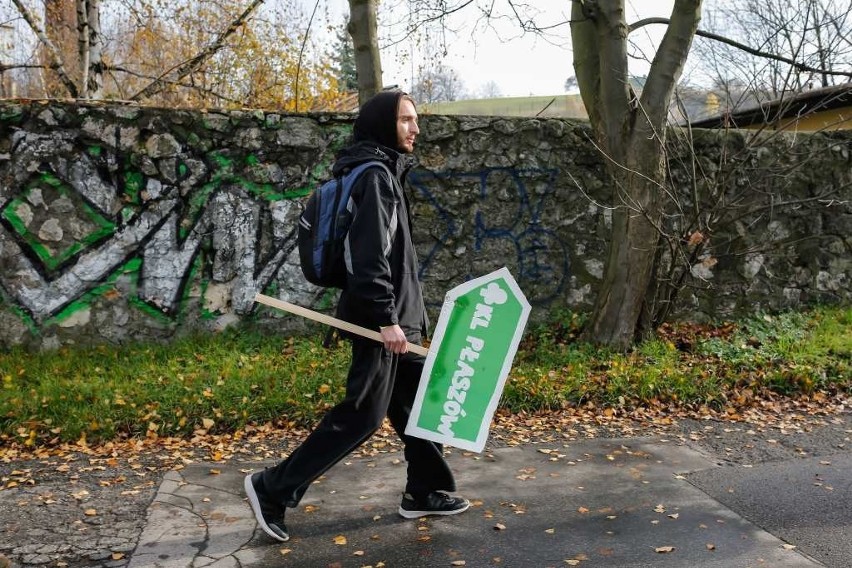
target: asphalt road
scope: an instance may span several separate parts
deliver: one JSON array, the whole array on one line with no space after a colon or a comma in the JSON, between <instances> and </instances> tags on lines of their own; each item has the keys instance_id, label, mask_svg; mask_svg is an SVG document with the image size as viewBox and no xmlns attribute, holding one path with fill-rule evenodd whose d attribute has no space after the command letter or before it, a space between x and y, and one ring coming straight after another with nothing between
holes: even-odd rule
<instances>
[{"instance_id":1,"label":"asphalt road","mask_svg":"<svg viewBox=\"0 0 852 568\"><path fill-rule=\"evenodd\" d=\"M793 545L809 556L830 567L847 568L852 565L852 432L852 423L849 413L832 418L830 426L807 432L783 432L778 428L762 429L741 425L714 425L699 446L707 454L718 460L721 466L691 473L686 479L711 497L766 531Z\"/></svg>"}]
</instances>

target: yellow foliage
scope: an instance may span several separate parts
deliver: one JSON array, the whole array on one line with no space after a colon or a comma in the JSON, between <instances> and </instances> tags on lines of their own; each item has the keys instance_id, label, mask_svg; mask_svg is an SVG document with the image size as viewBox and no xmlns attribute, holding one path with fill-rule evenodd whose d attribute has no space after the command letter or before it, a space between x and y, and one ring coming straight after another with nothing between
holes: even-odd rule
<instances>
[{"instance_id":1,"label":"yellow foliage","mask_svg":"<svg viewBox=\"0 0 852 568\"><path fill-rule=\"evenodd\" d=\"M216 43L217 39L247 6L248 2L221 3L208 0L193 0L177 3L160 0L136 0L137 7L112 35L121 40L110 44L103 54L107 64L125 70L112 72L112 79L105 79L104 92L107 98L128 99L157 78L162 78L169 86L142 103L174 107L261 108L285 111L302 111L330 107L342 100L346 94L340 92L328 48L319 48L309 39L302 54L302 47L307 21L295 0L280 2L273 7L261 6L246 23L228 38L224 45L190 74L175 84L175 70L190 61L206 48ZM320 34L315 28L311 34Z\"/></svg>"}]
</instances>

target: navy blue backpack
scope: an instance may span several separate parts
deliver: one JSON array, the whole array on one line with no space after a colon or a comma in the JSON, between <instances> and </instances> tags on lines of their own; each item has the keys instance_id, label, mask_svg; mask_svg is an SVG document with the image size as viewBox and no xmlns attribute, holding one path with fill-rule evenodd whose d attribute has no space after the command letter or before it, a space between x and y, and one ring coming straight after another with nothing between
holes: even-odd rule
<instances>
[{"instance_id":1,"label":"navy blue backpack","mask_svg":"<svg viewBox=\"0 0 852 568\"><path fill-rule=\"evenodd\" d=\"M301 269L307 280L317 286L343 288L346 283L346 269L344 257L344 242L352 221L352 214L348 206L353 186L359 175L369 167L382 167L391 174L383 163L376 161L370 161L357 166L342 176L326 181L312 192L300 217L297 237Z\"/></svg>"}]
</instances>

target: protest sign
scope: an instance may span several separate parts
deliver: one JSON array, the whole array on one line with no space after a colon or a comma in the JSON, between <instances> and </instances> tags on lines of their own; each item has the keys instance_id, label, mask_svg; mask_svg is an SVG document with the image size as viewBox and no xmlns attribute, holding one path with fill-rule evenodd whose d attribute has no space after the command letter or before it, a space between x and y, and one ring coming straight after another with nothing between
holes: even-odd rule
<instances>
[{"instance_id":1,"label":"protest sign","mask_svg":"<svg viewBox=\"0 0 852 568\"><path fill-rule=\"evenodd\" d=\"M531 307L506 267L455 287L446 294L432 342L427 357L412 411L405 434L477 452L484 448L490 425L525 327Z\"/></svg>"}]
</instances>

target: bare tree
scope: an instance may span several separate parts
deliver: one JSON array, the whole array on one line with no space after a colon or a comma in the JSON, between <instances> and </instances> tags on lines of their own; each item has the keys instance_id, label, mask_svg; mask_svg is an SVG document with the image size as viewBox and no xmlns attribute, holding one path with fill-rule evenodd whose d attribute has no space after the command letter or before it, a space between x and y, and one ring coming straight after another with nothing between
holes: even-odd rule
<instances>
[{"instance_id":1,"label":"bare tree","mask_svg":"<svg viewBox=\"0 0 852 568\"><path fill-rule=\"evenodd\" d=\"M633 343L638 331L643 333L643 309L653 278L664 196L667 110L690 49L700 18L701 0L675 0L668 27L655 56L641 95L634 93L628 81L627 27L623 0L600 0L596 2L573 0L571 22L576 76L594 133L595 142L605 157L613 194L612 227L608 257L593 313L584 332L587 338L595 342L625 348Z\"/></svg>"},{"instance_id":2,"label":"bare tree","mask_svg":"<svg viewBox=\"0 0 852 568\"><path fill-rule=\"evenodd\" d=\"M417 101L427 103L454 101L464 97L464 85L457 71L453 69L444 67L439 67L434 69L425 70L419 75L416 82L411 89L411 93Z\"/></svg>"},{"instance_id":3,"label":"bare tree","mask_svg":"<svg viewBox=\"0 0 852 568\"><path fill-rule=\"evenodd\" d=\"M503 97L502 91L500 87L495 81L491 80L482 85L479 90L479 96L486 99Z\"/></svg>"},{"instance_id":4,"label":"bare tree","mask_svg":"<svg viewBox=\"0 0 852 568\"><path fill-rule=\"evenodd\" d=\"M749 85L750 99L770 98L776 99L788 93L846 82L852 69L852 5L846 0L741 0L734 2L711 0L707 9L706 23L702 27L711 34L720 35L740 44L720 42L715 39L698 40L695 47L696 67L718 85L724 86L733 83ZM742 45L752 46L776 57L767 57L741 49ZM728 97L736 100L743 92L731 92Z\"/></svg>"}]
</instances>

